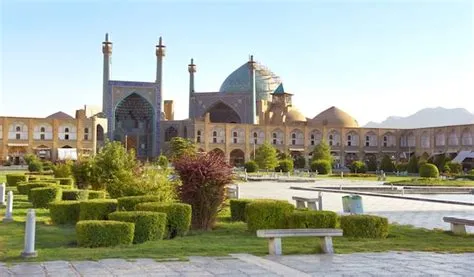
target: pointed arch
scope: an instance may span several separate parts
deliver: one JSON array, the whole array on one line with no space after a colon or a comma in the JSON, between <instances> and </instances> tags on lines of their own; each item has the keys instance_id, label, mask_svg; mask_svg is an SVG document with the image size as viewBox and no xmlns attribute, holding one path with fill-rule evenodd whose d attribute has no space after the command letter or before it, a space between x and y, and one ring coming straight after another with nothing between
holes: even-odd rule
<instances>
[{"instance_id":1,"label":"pointed arch","mask_svg":"<svg viewBox=\"0 0 474 277\"><path fill-rule=\"evenodd\" d=\"M178 136L178 130L172 126L168 127L165 131L165 141L167 142L171 141L171 139Z\"/></svg>"},{"instance_id":2,"label":"pointed arch","mask_svg":"<svg viewBox=\"0 0 474 277\"><path fill-rule=\"evenodd\" d=\"M290 144L296 146L303 146L304 144L304 133L301 129L295 128L290 133Z\"/></svg>"},{"instance_id":3,"label":"pointed arch","mask_svg":"<svg viewBox=\"0 0 474 277\"><path fill-rule=\"evenodd\" d=\"M210 117L210 121L214 123L241 123L241 119L239 115L232 107L221 101L217 101L217 102L213 104L209 107L205 113L209 113Z\"/></svg>"},{"instance_id":4,"label":"pointed arch","mask_svg":"<svg viewBox=\"0 0 474 277\"><path fill-rule=\"evenodd\" d=\"M473 137L469 129L470 128L466 128L462 131L461 138L461 144L465 146L468 146L473 145Z\"/></svg>"},{"instance_id":5,"label":"pointed arch","mask_svg":"<svg viewBox=\"0 0 474 277\"><path fill-rule=\"evenodd\" d=\"M243 165L245 162L245 152L240 149L235 149L231 151L230 154L229 160L231 165L234 166L238 167Z\"/></svg>"}]
</instances>

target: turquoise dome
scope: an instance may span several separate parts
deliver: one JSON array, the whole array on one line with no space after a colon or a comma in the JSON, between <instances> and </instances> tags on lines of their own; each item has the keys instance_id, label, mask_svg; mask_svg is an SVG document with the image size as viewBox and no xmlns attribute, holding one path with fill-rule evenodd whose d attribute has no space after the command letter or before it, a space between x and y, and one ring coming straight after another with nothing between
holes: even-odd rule
<instances>
[{"instance_id":1,"label":"turquoise dome","mask_svg":"<svg viewBox=\"0 0 474 277\"><path fill-rule=\"evenodd\" d=\"M251 91L249 68L247 63L245 63L238 68L227 77L222 84L219 91L222 93L250 93ZM270 94L274 92L281 83L281 79L268 69L265 67L257 63L256 66L256 84L257 100L270 100Z\"/></svg>"}]
</instances>

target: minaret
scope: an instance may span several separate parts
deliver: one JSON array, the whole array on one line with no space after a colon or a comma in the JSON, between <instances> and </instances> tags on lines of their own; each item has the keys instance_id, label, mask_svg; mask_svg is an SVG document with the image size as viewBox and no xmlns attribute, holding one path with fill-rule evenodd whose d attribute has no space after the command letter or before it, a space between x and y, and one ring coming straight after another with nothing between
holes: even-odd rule
<instances>
[{"instance_id":1,"label":"minaret","mask_svg":"<svg viewBox=\"0 0 474 277\"><path fill-rule=\"evenodd\" d=\"M163 110L163 100L164 102L163 95L163 87L162 74L163 62L163 58L165 55L165 47L162 43L162 38L160 35L158 45L156 45L157 69L156 67L156 81L155 81L159 86L160 91L160 95L159 95L161 103L161 108L159 109Z\"/></svg>"},{"instance_id":2,"label":"minaret","mask_svg":"<svg viewBox=\"0 0 474 277\"><path fill-rule=\"evenodd\" d=\"M250 78L251 98L251 114L249 120L251 124L257 124L256 109L256 100L257 102L256 87L255 81L256 79L255 74L256 64L254 60L253 59L253 55L251 55L248 63L249 69Z\"/></svg>"},{"instance_id":3,"label":"minaret","mask_svg":"<svg viewBox=\"0 0 474 277\"><path fill-rule=\"evenodd\" d=\"M188 71L190 75L189 78L189 110L188 115L189 119L195 118L194 117L194 92L195 92L194 85L194 74L196 71L196 66L193 62L193 60L191 57L191 61L189 65L188 66Z\"/></svg>"},{"instance_id":4,"label":"minaret","mask_svg":"<svg viewBox=\"0 0 474 277\"><path fill-rule=\"evenodd\" d=\"M106 33L105 36L105 40L102 44L103 60L103 97L102 110L104 114L107 114L108 100L108 82L110 79L110 60L112 53L112 42L109 41L108 33Z\"/></svg>"}]
</instances>

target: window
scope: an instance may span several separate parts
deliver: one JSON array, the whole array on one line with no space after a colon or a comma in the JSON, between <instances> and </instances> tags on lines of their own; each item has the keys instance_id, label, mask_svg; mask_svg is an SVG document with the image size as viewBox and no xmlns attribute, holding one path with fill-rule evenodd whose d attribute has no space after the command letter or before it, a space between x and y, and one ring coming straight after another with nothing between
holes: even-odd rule
<instances>
[{"instance_id":1,"label":"window","mask_svg":"<svg viewBox=\"0 0 474 277\"><path fill-rule=\"evenodd\" d=\"M196 141L199 143L201 143L201 132L199 129L197 132L197 136Z\"/></svg>"},{"instance_id":2,"label":"window","mask_svg":"<svg viewBox=\"0 0 474 277\"><path fill-rule=\"evenodd\" d=\"M21 139L21 136L18 132L16 135L16 139L19 140Z\"/></svg>"},{"instance_id":3,"label":"window","mask_svg":"<svg viewBox=\"0 0 474 277\"><path fill-rule=\"evenodd\" d=\"M365 146L370 146L370 137L368 136L366 136L366 139Z\"/></svg>"},{"instance_id":4,"label":"window","mask_svg":"<svg viewBox=\"0 0 474 277\"><path fill-rule=\"evenodd\" d=\"M217 143L217 131L213 131L213 143Z\"/></svg>"},{"instance_id":5,"label":"window","mask_svg":"<svg viewBox=\"0 0 474 277\"><path fill-rule=\"evenodd\" d=\"M296 145L296 135L294 132L292 135L292 145Z\"/></svg>"},{"instance_id":6,"label":"window","mask_svg":"<svg viewBox=\"0 0 474 277\"><path fill-rule=\"evenodd\" d=\"M64 140L69 140L69 134L65 134L64 138L66 139Z\"/></svg>"},{"instance_id":7,"label":"window","mask_svg":"<svg viewBox=\"0 0 474 277\"><path fill-rule=\"evenodd\" d=\"M276 133L272 133L272 138L273 138L272 142L275 146L277 144L277 140L276 137L277 139L277 134Z\"/></svg>"},{"instance_id":8,"label":"window","mask_svg":"<svg viewBox=\"0 0 474 277\"><path fill-rule=\"evenodd\" d=\"M388 139L387 136L384 136L383 139L383 146L386 147L387 147L387 143Z\"/></svg>"},{"instance_id":9,"label":"window","mask_svg":"<svg viewBox=\"0 0 474 277\"><path fill-rule=\"evenodd\" d=\"M310 139L311 141L310 142L313 147L315 144L315 138L314 134L311 134Z\"/></svg>"},{"instance_id":10,"label":"window","mask_svg":"<svg viewBox=\"0 0 474 277\"><path fill-rule=\"evenodd\" d=\"M332 134L330 135L329 136L329 145L332 146L333 146L333 140L334 138Z\"/></svg>"},{"instance_id":11,"label":"window","mask_svg":"<svg viewBox=\"0 0 474 277\"><path fill-rule=\"evenodd\" d=\"M40 130L41 133L44 133L45 132L45 128L43 127L41 127Z\"/></svg>"},{"instance_id":12,"label":"window","mask_svg":"<svg viewBox=\"0 0 474 277\"><path fill-rule=\"evenodd\" d=\"M89 128L85 128L84 131L84 140L88 140L89 136Z\"/></svg>"},{"instance_id":13,"label":"window","mask_svg":"<svg viewBox=\"0 0 474 277\"><path fill-rule=\"evenodd\" d=\"M166 129L165 134L165 141L171 141L171 139L178 136L178 132L177 129L172 126L170 126L170 127Z\"/></svg>"},{"instance_id":14,"label":"window","mask_svg":"<svg viewBox=\"0 0 474 277\"><path fill-rule=\"evenodd\" d=\"M350 146L351 146L352 142L352 140L351 142L352 137L353 136L349 135L347 137L347 145Z\"/></svg>"},{"instance_id":15,"label":"window","mask_svg":"<svg viewBox=\"0 0 474 277\"><path fill-rule=\"evenodd\" d=\"M45 140L45 134L40 134L40 140Z\"/></svg>"},{"instance_id":16,"label":"window","mask_svg":"<svg viewBox=\"0 0 474 277\"><path fill-rule=\"evenodd\" d=\"M16 132L21 132L21 127L19 126L16 127Z\"/></svg>"},{"instance_id":17,"label":"window","mask_svg":"<svg viewBox=\"0 0 474 277\"><path fill-rule=\"evenodd\" d=\"M40 140L45 140L45 127L41 127L40 130Z\"/></svg>"},{"instance_id":18,"label":"window","mask_svg":"<svg viewBox=\"0 0 474 277\"><path fill-rule=\"evenodd\" d=\"M69 128L66 127L65 129L65 133L69 133Z\"/></svg>"},{"instance_id":19,"label":"window","mask_svg":"<svg viewBox=\"0 0 474 277\"><path fill-rule=\"evenodd\" d=\"M233 133L233 143L236 144L238 143L238 134L235 130Z\"/></svg>"}]
</instances>

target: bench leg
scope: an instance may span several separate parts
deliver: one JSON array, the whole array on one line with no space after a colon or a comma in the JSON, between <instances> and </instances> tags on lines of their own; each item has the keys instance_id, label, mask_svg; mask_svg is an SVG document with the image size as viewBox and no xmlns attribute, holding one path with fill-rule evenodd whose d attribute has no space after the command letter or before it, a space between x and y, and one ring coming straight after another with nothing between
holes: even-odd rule
<instances>
[{"instance_id":1,"label":"bench leg","mask_svg":"<svg viewBox=\"0 0 474 277\"><path fill-rule=\"evenodd\" d=\"M296 200L296 208L306 208L305 202L300 200Z\"/></svg>"},{"instance_id":2,"label":"bench leg","mask_svg":"<svg viewBox=\"0 0 474 277\"><path fill-rule=\"evenodd\" d=\"M308 209L311 210L318 210L316 204L316 202L308 202Z\"/></svg>"},{"instance_id":3,"label":"bench leg","mask_svg":"<svg viewBox=\"0 0 474 277\"><path fill-rule=\"evenodd\" d=\"M272 255L281 255L282 253L282 251L281 238L269 238L269 242L268 240L269 246L269 254Z\"/></svg>"},{"instance_id":4,"label":"bench leg","mask_svg":"<svg viewBox=\"0 0 474 277\"><path fill-rule=\"evenodd\" d=\"M334 254L333 244L332 241L332 237L322 237L321 240L321 245L323 252L323 253L330 254Z\"/></svg>"},{"instance_id":5,"label":"bench leg","mask_svg":"<svg viewBox=\"0 0 474 277\"><path fill-rule=\"evenodd\" d=\"M459 234L463 235L467 233L466 230L465 225L463 224L457 224L451 223L451 231L455 234Z\"/></svg>"}]
</instances>

